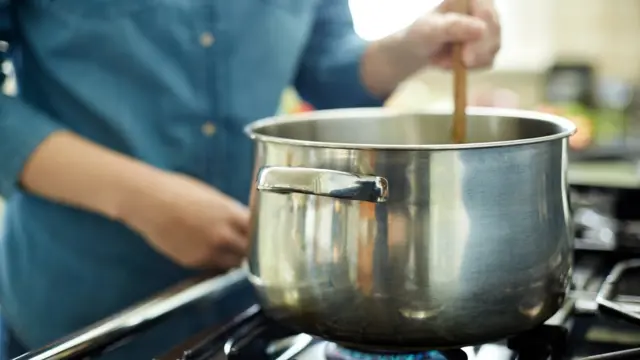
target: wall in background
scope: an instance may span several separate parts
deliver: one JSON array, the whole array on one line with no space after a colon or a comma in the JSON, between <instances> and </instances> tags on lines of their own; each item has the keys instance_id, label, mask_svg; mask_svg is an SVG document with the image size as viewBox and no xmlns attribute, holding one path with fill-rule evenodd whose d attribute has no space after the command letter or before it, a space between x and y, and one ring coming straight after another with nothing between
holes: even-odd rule
<instances>
[{"instance_id":1,"label":"wall in background","mask_svg":"<svg viewBox=\"0 0 640 360\"><path fill-rule=\"evenodd\" d=\"M554 36L556 57L561 58L573 58L590 60L597 66L601 76L640 81L640 25L640 1L633 0L557 0L554 6L554 18L556 30Z\"/></svg>"}]
</instances>

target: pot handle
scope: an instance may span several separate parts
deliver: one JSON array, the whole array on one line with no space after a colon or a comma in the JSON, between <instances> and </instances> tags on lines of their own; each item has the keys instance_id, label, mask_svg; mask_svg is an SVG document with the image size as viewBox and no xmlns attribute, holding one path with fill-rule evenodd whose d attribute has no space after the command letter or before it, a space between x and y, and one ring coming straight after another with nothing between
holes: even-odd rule
<instances>
[{"instance_id":1,"label":"pot handle","mask_svg":"<svg viewBox=\"0 0 640 360\"><path fill-rule=\"evenodd\" d=\"M360 201L379 203L387 201L388 197L388 182L386 178L377 176L314 168L266 166L260 169L257 175L257 190L267 192L284 194L297 193Z\"/></svg>"}]
</instances>

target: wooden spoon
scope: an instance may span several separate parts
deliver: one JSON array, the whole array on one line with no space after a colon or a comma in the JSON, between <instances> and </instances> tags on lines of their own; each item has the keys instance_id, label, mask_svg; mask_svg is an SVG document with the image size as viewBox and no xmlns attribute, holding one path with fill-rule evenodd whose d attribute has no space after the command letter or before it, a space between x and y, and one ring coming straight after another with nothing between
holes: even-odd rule
<instances>
[{"instance_id":1,"label":"wooden spoon","mask_svg":"<svg viewBox=\"0 0 640 360\"><path fill-rule=\"evenodd\" d=\"M466 120L467 92L467 74L466 67L463 60L463 43L453 44L452 61L454 77L454 108L452 134L453 143L464 143L466 139ZM458 13L467 14L470 12L470 7L469 0L456 0L454 5L455 7L454 11Z\"/></svg>"}]
</instances>

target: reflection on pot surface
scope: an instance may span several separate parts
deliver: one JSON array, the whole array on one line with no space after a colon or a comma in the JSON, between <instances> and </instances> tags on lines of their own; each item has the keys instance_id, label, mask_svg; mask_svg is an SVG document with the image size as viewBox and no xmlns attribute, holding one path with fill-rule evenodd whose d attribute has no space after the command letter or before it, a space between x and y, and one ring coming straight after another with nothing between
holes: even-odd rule
<instances>
[{"instance_id":1,"label":"reflection on pot surface","mask_svg":"<svg viewBox=\"0 0 640 360\"><path fill-rule=\"evenodd\" d=\"M249 261L250 277L259 294L262 305L271 316L304 332L360 348L399 349L458 346L490 340L525 331L545 321L558 309L566 290L571 257L566 175L566 139L575 129L569 121L553 116L512 110L470 109L468 129L469 143L460 145L450 144L450 115L430 113L401 113L380 109L354 109L321 112L264 120L251 125L247 131L256 141L256 187L251 197L253 247ZM483 324L474 322L482 316Z\"/></svg>"}]
</instances>

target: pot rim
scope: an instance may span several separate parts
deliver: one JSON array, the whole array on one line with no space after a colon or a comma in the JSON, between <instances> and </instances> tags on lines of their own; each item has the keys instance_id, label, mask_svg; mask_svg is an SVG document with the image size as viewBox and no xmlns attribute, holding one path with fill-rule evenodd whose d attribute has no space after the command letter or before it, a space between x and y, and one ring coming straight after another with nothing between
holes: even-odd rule
<instances>
[{"instance_id":1,"label":"pot rim","mask_svg":"<svg viewBox=\"0 0 640 360\"><path fill-rule=\"evenodd\" d=\"M457 150L504 147L541 143L571 137L577 130L575 124L566 118L556 115L526 110L483 107L467 107L466 114L473 116L492 116L536 120L551 123L562 129L556 134L545 136L514 140L474 143L452 144L364 144L302 140L261 134L259 130L284 122L297 123L320 120L342 118L346 119L353 118L360 118L365 116L380 117L404 115L408 114L433 115L451 115L451 111L441 110L401 110L386 108L355 108L328 110L321 110L297 114L277 115L257 120L245 126L244 131L252 140L270 143L308 147L345 149L350 150Z\"/></svg>"}]
</instances>

